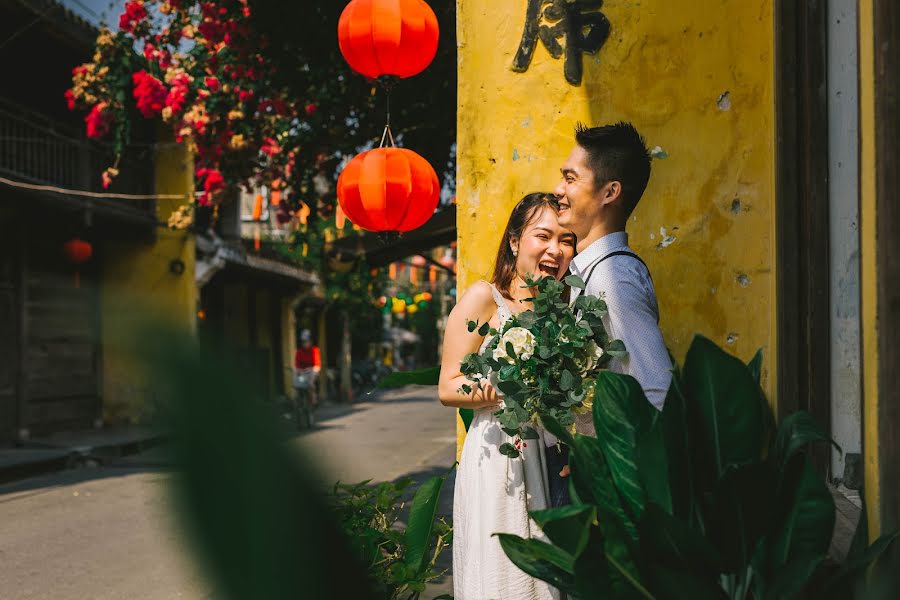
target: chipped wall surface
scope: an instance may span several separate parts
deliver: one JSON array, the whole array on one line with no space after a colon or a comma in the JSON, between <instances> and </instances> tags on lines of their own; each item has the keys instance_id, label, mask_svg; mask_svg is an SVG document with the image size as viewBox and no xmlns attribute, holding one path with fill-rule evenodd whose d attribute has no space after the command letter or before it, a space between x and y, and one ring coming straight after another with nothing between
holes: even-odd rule
<instances>
[{"instance_id":1,"label":"chipped wall surface","mask_svg":"<svg viewBox=\"0 0 900 600\"><path fill-rule=\"evenodd\" d=\"M775 136L772 2L764 0L605 1L602 10L611 25L609 38L597 54L584 56L584 80L579 87L565 82L562 58L554 60L539 42L529 69L519 74L510 68L522 36L528 1L489 2L458 0L459 85L457 194L461 289L489 275L499 239L511 207L527 192L553 189L559 178L558 170L573 145L573 126L579 121L594 125L626 120L633 122L656 153L649 187L628 225L631 244L651 268L661 309L661 325L669 347L681 362L694 333L702 333L747 361L759 347L767 354L763 385L771 396L774 389L775 314L774 213Z\"/></svg>"}]
</instances>

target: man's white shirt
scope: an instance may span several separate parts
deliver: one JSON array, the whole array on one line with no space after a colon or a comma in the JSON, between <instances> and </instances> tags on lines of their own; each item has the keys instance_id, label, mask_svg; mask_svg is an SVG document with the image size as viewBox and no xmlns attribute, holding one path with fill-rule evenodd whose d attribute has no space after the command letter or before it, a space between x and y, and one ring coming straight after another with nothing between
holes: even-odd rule
<instances>
[{"instance_id":1,"label":"man's white shirt","mask_svg":"<svg viewBox=\"0 0 900 600\"><path fill-rule=\"evenodd\" d=\"M659 313L654 286L648 270L641 261L632 256L616 255L599 262L604 257L619 251L634 252L628 246L628 237L625 231L608 234L596 241L575 257L570 265L570 273L585 279L586 287L584 293L605 298L609 313L602 321L610 338L623 340L628 355L622 359L612 359L609 364L610 371L631 375L639 382L649 402L661 411L671 382L671 361L658 325ZM575 419L578 433L595 435L592 414L586 414ZM571 302L576 300L581 291L573 287Z\"/></svg>"}]
</instances>

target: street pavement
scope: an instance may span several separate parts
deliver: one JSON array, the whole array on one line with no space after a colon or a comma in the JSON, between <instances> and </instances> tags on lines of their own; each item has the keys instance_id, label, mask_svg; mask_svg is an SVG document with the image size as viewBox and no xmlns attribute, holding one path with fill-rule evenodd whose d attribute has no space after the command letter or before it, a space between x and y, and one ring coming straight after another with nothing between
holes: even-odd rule
<instances>
[{"instance_id":1,"label":"street pavement","mask_svg":"<svg viewBox=\"0 0 900 600\"><path fill-rule=\"evenodd\" d=\"M168 484L172 476L159 449L106 466L84 467L0 486L0 598L7 600L30 599L77 600L154 600L214 598L210 586L194 562L178 530L178 524L168 502ZM418 480L447 472L454 463L455 424L452 410L440 406L434 388L412 388L376 395L348 407L323 407L317 428L294 438L287 443L320 458L323 486L337 480L352 482L368 479L386 481L409 475ZM429 599L453 589L447 575L422 596ZM452 504L452 475L445 488L438 512L449 515ZM446 550L442 566L449 566L450 549Z\"/></svg>"}]
</instances>

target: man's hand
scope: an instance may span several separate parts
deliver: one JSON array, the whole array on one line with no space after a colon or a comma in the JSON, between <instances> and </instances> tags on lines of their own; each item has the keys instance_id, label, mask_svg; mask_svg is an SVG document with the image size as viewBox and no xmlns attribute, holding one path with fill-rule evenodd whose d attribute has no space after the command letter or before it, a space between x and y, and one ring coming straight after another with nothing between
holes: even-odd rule
<instances>
[{"instance_id":1,"label":"man's hand","mask_svg":"<svg viewBox=\"0 0 900 600\"><path fill-rule=\"evenodd\" d=\"M569 465L565 465L561 470L559 474L559 476L564 478L569 476L571 472L570 470L570 466Z\"/></svg>"}]
</instances>

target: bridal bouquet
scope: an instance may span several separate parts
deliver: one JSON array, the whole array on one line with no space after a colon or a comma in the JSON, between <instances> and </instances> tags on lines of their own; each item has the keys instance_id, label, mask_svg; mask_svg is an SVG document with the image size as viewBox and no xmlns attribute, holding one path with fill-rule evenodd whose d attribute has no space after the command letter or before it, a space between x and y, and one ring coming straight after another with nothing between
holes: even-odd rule
<instances>
[{"instance_id":1,"label":"bridal bouquet","mask_svg":"<svg viewBox=\"0 0 900 600\"><path fill-rule=\"evenodd\" d=\"M526 440L539 437L532 426L540 426L542 416L550 416L564 428L574 429L575 415L591 411L593 396L593 377L614 357L620 357L626 354L623 342L609 339L601 318L607 314L607 305L602 298L581 294L571 308L563 296L565 285L551 276L536 281L527 279L525 284L536 289L532 308L508 319L499 330L473 321L468 321L468 331L492 337L482 352L467 355L461 363L461 372L476 386L487 380L504 396L502 407L495 413L504 431L514 438L513 443L503 443L499 452L515 458L527 444ZM567 276L564 282L571 287L583 289L586 285L578 276ZM470 394L472 387L464 384L460 391Z\"/></svg>"}]
</instances>

